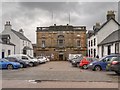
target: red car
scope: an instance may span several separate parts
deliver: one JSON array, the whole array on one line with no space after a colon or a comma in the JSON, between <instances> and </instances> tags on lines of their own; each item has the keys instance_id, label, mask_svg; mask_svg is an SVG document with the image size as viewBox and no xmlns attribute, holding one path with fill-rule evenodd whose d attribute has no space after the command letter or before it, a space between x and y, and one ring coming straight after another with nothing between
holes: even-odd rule
<instances>
[{"instance_id":1,"label":"red car","mask_svg":"<svg viewBox=\"0 0 120 90\"><path fill-rule=\"evenodd\" d=\"M87 65L93 61L98 60L97 58L88 57L84 57L80 62L79 66L84 69L87 69Z\"/></svg>"}]
</instances>

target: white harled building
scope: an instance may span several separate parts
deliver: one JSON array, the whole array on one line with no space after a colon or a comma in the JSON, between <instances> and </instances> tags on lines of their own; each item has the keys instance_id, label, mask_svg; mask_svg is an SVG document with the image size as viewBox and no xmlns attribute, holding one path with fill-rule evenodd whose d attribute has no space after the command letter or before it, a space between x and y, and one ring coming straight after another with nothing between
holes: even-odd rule
<instances>
[{"instance_id":1,"label":"white harled building","mask_svg":"<svg viewBox=\"0 0 120 90\"><path fill-rule=\"evenodd\" d=\"M6 35L6 34L10 35L11 39L11 44L12 42L15 46L15 54L25 54L31 56L33 56L33 51L32 42L24 35L24 31L21 29L18 31L12 29L12 26L9 21L7 22L6 22L4 30L2 31L2 35Z\"/></svg>"},{"instance_id":2,"label":"white harled building","mask_svg":"<svg viewBox=\"0 0 120 90\"><path fill-rule=\"evenodd\" d=\"M108 11L107 13L107 17L106 15L107 19L106 22L101 25L98 23L97 22L95 26L93 26L93 30L92 31L88 31L88 40L87 38L88 46L88 56L96 57L98 55L100 58L106 55L108 55L112 53L114 53L113 48L108 45L105 46L107 50L106 51L105 53L104 49L105 48L99 45L99 44L111 34L119 29L120 25L116 20L115 17L114 11Z\"/></svg>"}]
</instances>

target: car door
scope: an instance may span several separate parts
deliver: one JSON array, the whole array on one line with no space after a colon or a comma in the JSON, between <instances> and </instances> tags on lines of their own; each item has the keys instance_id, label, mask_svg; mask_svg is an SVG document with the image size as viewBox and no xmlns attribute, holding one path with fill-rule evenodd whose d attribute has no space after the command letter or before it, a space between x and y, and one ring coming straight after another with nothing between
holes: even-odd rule
<instances>
[{"instance_id":1,"label":"car door","mask_svg":"<svg viewBox=\"0 0 120 90\"><path fill-rule=\"evenodd\" d=\"M6 68L7 64L8 63L3 60L1 60L0 63L0 68Z\"/></svg>"},{"instance_id":2,"label":"car door","mask_svg":"<svg viewBox=\"0 0 120 90\"><path fill-rule=\"evenodd\" d=\"M109 57L105 57L102 61L102 67L105 71L106 69L108 64L112 59L113 58L117 56L107 56Z\"/></svg>"},{"instance_id":3,"label":"car door","mask_svg":"<svg viewBox=\"0 0 120 90\"><path fill-rule=\"evenodd\" d=\"M102 70L106 70L107 63L106 59L108 58L105 58L100 61L100 65L102 69Z\"/></svg>"}]
</instances>

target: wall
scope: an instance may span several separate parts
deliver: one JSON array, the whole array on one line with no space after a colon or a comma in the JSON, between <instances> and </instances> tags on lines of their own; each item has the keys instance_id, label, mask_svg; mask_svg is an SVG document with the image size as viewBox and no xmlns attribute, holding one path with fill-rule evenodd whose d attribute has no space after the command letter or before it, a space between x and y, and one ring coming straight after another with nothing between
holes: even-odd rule
<instances>
[{"instance_id":1,"label":"wall","mask_svg":"<svg viewBox=\"0 0 120 90\"><path fill-rule=\"evenodd\" d=\"M96 35L92 35L90 38L88 38L88 40L87 39L88 55L89 55L89 49L91 51L91 48L92 50L96 49L96 55L95 56L97 56L98 55L97 38ZM94 38L96 39L96 45L94 46ZM94 57L94 50L92 55L90 54L90 56ZM93 46L91 46L91 40L93 41ZM89 41L90 41L90 47L89 47ZM91 53L91 52L90 53Z\"/></svg>"},{"instance_id":2,"label":"wall","mask_svg":"<svg viewBox=\"0 0 120 90\"><path fill-rule=\"evenodd\" d=\"M9 34L11 38L10 41L12 43L16 45L15 50L15 54L20 54L20 41L19 37L14 34L11 30L5 30L1 33L4 34Z\"/></svg>"},{"instance_id":3,"label":"wall","mask_svg":"<svg viewBox=\"0 0 120 90\"><path fill-rule=\"evenodd\" d=\"M36 33L37 35L37 50L36 52L37 56L40 56L41 53L45 53L47 55L55 54L54 55L55 60L58 60L59 56L59 53L63 53L64 55L64 59L68 57L68 54L73 53L77 53L75 54L79 53L83 53L81 54L86 55L86 31L64 31L62 32L64 36L64 41L65 39L64 45L65 49L64 47L63 52L58 51L61 50L58 46L57 41L57 40L59 33L56 31L48 31L50 32L44 31L46 32L41 31L40 33L40 31ZM44 39L46 43L46 48L44 49L41 48L43 38L42 40L42 36L44 33ZM81 50L77 50L77 48L76 43L78 39L80 39L81 45Z\"/></svg>"},{"instance_id":4,"label":"wall","mask_svg":"<svg viewBox=\"0 0 120 90\"><path fill-rule=\"evenodd\" d=\"M98 34L97 37L98 41L97 44L99 44L101 42L113 32L117 30L118 30L118 23L117 25L115 21L111 19L101 30L96 34Z\"/></svg>"},{"instance_id":5,"label":"wall","mask_svg":"<svg viewBox=\"0 0 120 90\"><path fill-rule=\"evenodd\" d=\"M0 52L0 58L2 58L2 52L6 53L5 54L5 57L8 56L8 50L10 50L12 55L13 53L14 55L14 46L5 44L1 44L0 42L0 46L2 46L2 48Z\"/></svg>"}]
</instances>

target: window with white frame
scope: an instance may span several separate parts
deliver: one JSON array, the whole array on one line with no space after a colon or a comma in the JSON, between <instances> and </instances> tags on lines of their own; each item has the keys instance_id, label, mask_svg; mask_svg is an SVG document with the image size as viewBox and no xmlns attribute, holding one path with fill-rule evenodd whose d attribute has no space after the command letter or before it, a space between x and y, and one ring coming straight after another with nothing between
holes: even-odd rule
<instances>
[{"instance_id":1,"label":"window with white frame","mask_svg":"<svg viewBox=\"0 0 120 90\"><path fill-rule=\"evenodd\" d=\"M96 44L96 38L94 38L94 47Z\"/></svg>"},{"instance_id":2,"label":"window with white frame","mask_svg":"<svg viewBox=\"0 0 120 90\"><path fill-rule=\"evenodd\" d=\"M40 47L44 48L45 46L45 40L42 40L42 46Z\"/></svg>"},{"instance_id":3,"label":"window with white frame","mask_svg":"<svg viewBox=\"0 0 120 90\"><path fill-rule=\"evenodd\" d=\"M115 53L119 53L119 43L116 43L115 46Z\"/></svg>"}]
</instances>

